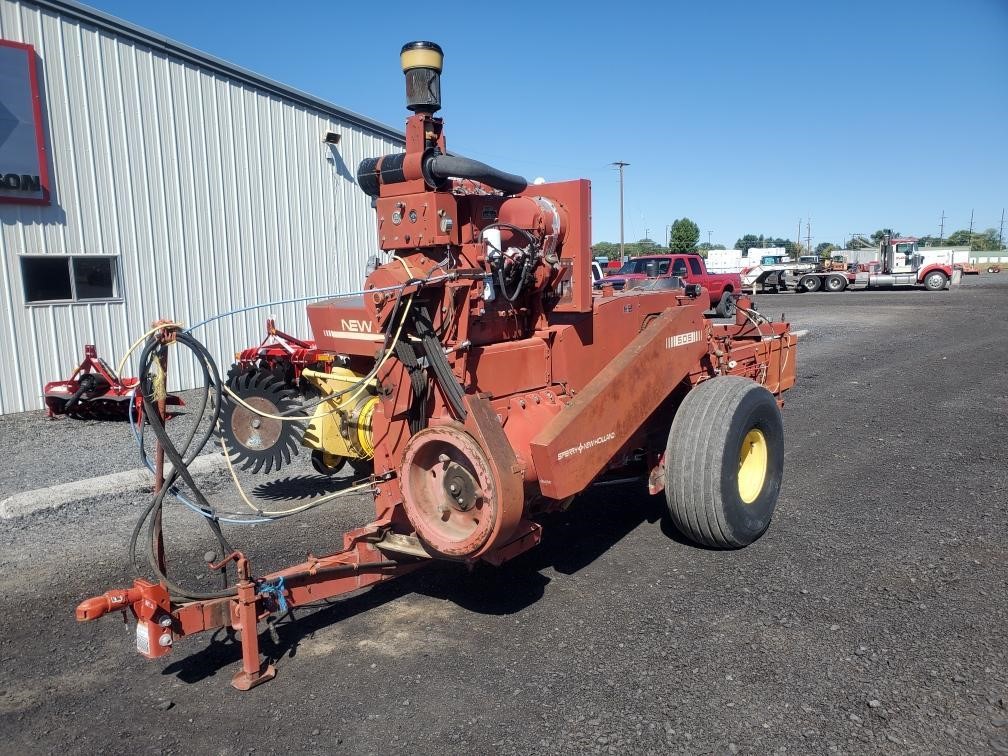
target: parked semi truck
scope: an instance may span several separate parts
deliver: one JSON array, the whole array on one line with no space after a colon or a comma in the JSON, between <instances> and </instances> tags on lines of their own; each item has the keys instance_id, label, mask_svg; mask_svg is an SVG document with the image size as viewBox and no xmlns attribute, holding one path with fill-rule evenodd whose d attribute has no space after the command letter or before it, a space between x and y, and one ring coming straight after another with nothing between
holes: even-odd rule
<instances>
[{"instance_id":1,"label":"parked semi truck","mask_svg":"<svg viewBox=\"0 0 1008 756\"><path fill-rule=\"evenodd\" d=\"M744 289L763 290L772 287L780 291L792 287L799 291L813 292L822 289L835 293L850 288L866 289L886 287L923 286L926 290L937 291L946 288L953 278L954 270L948 256L934 257L921 253L914 237L893 238L888 231L880 242L878 261L852 270L837 270L842 266L831 264L825 265L799 261L794 263L782 262L756 266L740 273Z\"/></svg>"}]
</instances>

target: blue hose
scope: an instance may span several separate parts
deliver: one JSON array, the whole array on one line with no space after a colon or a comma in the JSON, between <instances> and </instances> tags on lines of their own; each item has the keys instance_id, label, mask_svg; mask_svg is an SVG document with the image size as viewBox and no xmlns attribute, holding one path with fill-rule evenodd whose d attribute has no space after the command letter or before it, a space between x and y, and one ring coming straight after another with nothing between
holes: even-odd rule
<instances>
[{"instance_id":1,"label":"blue hose","mask_svg":"<svg viewBox=\"0 0 1008 756\"><path fill-rule=\"evenodd\" d=\"M258 524L274 522L276 518L256 518L242 519L219 517L206 511L190 501L176 488L172 487L169 491L177 500L190 509L208 519L228 524L239 525ZM153 475L155 471L144 453L143 444L135 418L135 406L131 399L129 415L129 423L138 447L138 453L145 466Z\"/></svg>"}]
</instances>

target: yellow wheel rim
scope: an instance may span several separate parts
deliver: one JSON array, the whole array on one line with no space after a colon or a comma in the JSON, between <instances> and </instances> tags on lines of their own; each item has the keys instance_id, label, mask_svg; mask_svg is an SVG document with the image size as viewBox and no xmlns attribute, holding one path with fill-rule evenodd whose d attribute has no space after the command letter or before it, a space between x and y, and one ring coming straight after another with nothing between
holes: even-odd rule
<instances>
[{"instance_id":1,"label":"yellow wheel rim","mask_svg":"<svg viewBox=\"0 0 1008 756\"><path fill-rule=\"evenodd\" d=\"M748 432L744 439L739 453L738 486L740 497L745 504L751 504L759 496L764 484L768 463L768 452L766 440L762 431L754 428Z\"/></svg>"}]
</instances>

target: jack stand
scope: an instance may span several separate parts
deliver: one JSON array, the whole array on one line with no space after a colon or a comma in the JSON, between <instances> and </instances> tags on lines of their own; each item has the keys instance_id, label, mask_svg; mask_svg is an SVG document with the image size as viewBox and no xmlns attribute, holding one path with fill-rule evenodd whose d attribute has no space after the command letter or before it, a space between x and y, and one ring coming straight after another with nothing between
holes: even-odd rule
<instances>
[{"instance_id":1,"label":"jack stand","mask_svg":"<svg viewBox=\"0 0 1008 756\"><path fill-rule=\"evenodd\" d=\"M240 631L242 651L242 669L233 676L231 683L234 688L245 691L274 678L276 674L274 665L260 661L257 627L258 617L256 588L250 577L248 561L243 555L236 560L239 579L237 587L237 600L232 606L233 615L231 625L235 629Z\"/></svg>"}]
</instances>

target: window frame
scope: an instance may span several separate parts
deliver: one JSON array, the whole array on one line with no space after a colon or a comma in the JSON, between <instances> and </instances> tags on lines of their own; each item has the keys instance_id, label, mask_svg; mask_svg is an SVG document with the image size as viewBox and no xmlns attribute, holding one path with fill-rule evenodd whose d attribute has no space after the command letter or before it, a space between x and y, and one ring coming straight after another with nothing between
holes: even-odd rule
<instances>
[{"instance_id":1,"label":"window frame","mask_svg":"<svg viewBox=\"0 0 1008 756\"><path fill-rule=\"evenodd\" d=\"M76 304L109 303L123 302L123 298L120 274L120 255L112 254L18 254L22 293L25 307ZM46 259L51 260L60 259L66 261L70 285L71 299L65 299L29 300L24 264L24 259ZM78 296L74 263L76 259L93 260L109 260L111 270L112 296L108 297L93 297L83 298Z\"/></svg>"}]
</instances>

